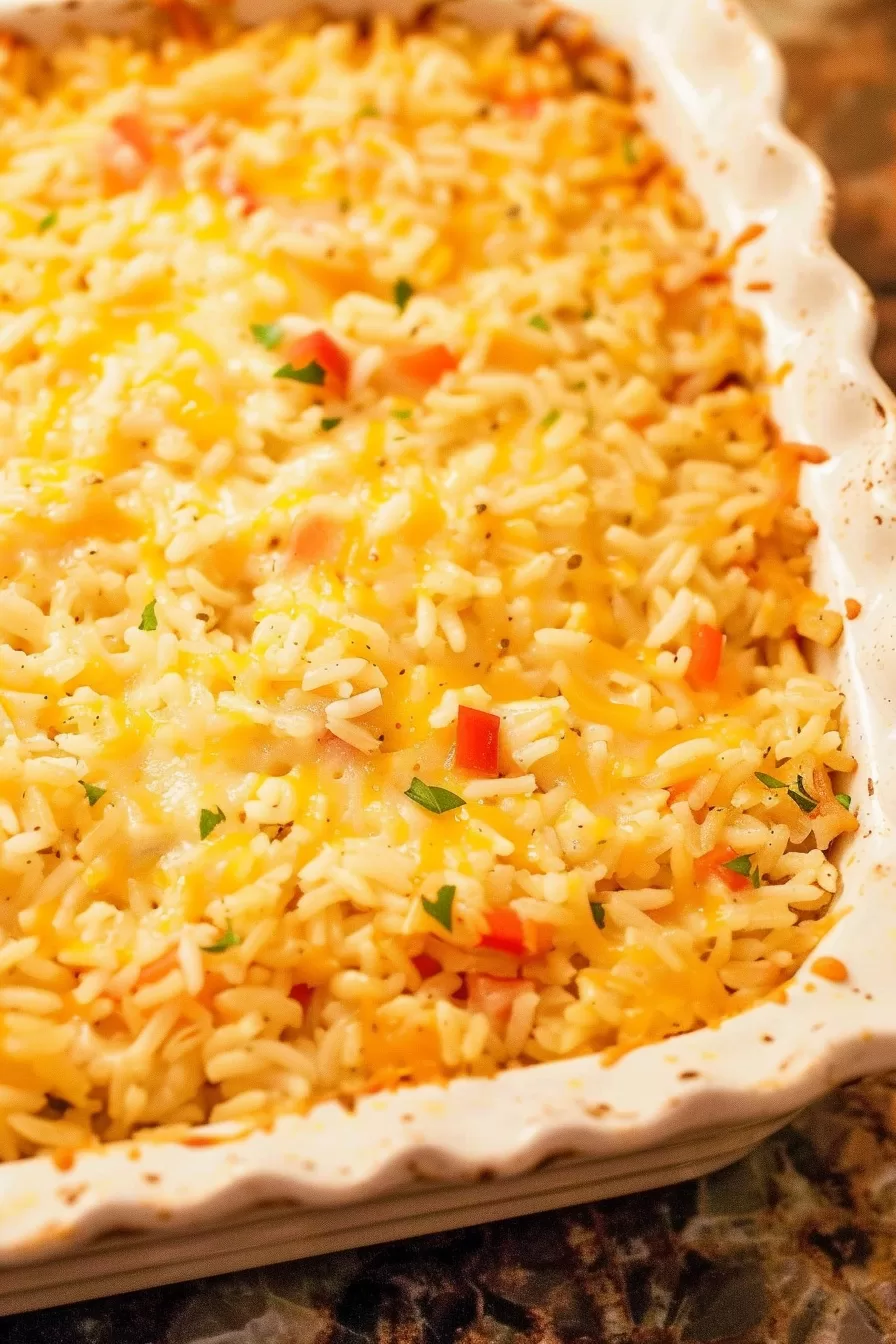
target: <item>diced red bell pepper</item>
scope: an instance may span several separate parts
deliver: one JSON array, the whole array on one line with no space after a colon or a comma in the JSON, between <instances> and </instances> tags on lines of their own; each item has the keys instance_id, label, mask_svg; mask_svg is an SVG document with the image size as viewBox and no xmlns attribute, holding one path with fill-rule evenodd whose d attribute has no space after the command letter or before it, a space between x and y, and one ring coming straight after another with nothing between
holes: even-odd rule
<instances>
[{"instance_id":1,"label":"diced red bell pepper","mask_svg":"<svg viewBox=\"0 0 896 1344\"><path fill-rule=\"evenodd\" d=\"M456 370L459 361L445 345L438 344L416 350L411 350L394 356L395 371L403 378L428 386L438 383L444 374Z\"/></svg>"},{"instance_id":2,"label":"diced red bell pepper","mask_svg":"<svg viewBox=\"0 0 896 1344\"><path fill-rule=\"evenodd\" d=\"M412 962L422 979L426 980L437 974L441 973L443 968L436 958L426 953L422 953L417 956L411 958Z\"/></svg>"},{"instance_id":3,"label":"diced red bell pepper","mask_svg":"<svg viewBox=\"0 0 896 1344\"><path fill-rule=\"evenodd\" d=\"M715 683L720 667L724 636L720 629L704 624L696 627L691 640L692 657L687 672L687 679L692 688L699 690L709 689Z\"/></svg>"},{"instance_id":4,"label":"diced red bell pepper","mask_svg":"<svg viewBox=\"0 0 896 1344\"><path fill-rule=\"evenodd\" d=\"M723 866L738 857L737 851L726 845L719 845L694 860L694 875L697 883L704 883L712 876L718 876L733 891L744 890L752 885L748 875L739 873Z\"/></svg>"},{"instance_id":5,"label":"diced red bell pepper","mask_svg":"<svg viewBox=\"0 0 896 1344\"><path fill-rule=\"evenodd\" d=\"M286 353L288 361L295 368L301 368L315 361L325 372L324 388L332 396L343 399L347 389L351 367L349 358L324 330L318 329L290 343Z\"/></svg>"},{"instance_id":6,"label":"diced red bell pepper","mask_svg":"<svg viewBox=\"0 0 896 1344\"><path fill-rule=\"evenodd\" d=\"M314 991L313 987L303 983L295 983L289 991L289 997L293 1000L300 1004L303 1009L307 1010L313 995Z\"/></svg>"},{"instance_id":7,"label":"diced red bell pepper","mask_svg":"<svg viewBox=\"0 0 896 1344\"><path fill-rule=\"evenodd\" d=\"M325 516L313 514L298 518L291 529L287 544L287 553L290 560L299 564L312 564L325 560L335 560L343 534L342 528L337 521Z\"/></svg>"},{"instance_id":8,"label":"diced red bell pepper","mask_svg":"<svg viewBox=\"0 0 896 1344\"><path fill-rule=\"evenodd\" d=\"M668 786L668 802L669 806L679 801L687 799L696 782L693 777ZM692 809L692 814L698 822L702 822L705 818L708 809L705 804L695 810Z\"/></svg>"},{"instance_id":9,"label":"diced red bell pepper","mask_svg":"<svg viewBox=\"0 0 896 1344\"><path fill-rule=\"evenodd\" d=\"M516 912L511 909L499 909L487 913L488 932L483 935L480 941L481 946L508 953L513 956L522 957L526 951L523 934L523 924Z\"/></svg>"},{"instance_id":10,"label":"diced red bell pepper","mask_svg":"<svg viewBox=\"0 0 896 1344\"><path fill-rule=\"evenodd\" d=\"M459 706L456 733L456 763L458 767L471 770L481 775L494 776L498 774L499 735L501 720L498 715L466 706Z\"/></svg>"},{"instance_id":11,"label":"diced red bell pepper","mask_svg":"<svg viewBox=\"0 0 896 1344\"><path fill-rule=\"evenodd\" d=\"M249 216L259 208L260 203L255 193L243 182L226 169L220 175L217 183L222 194L229 199L239 201L242 215Z\"/></svg>"},{"instance_id":12,"label":"diced red bell pepper","mask_svg":"<svg viewBox=\"0 0 896 1344\"><path fill-rule=\"evenodd\" d=\"M143 159L148 163L152 160L154 153L154 147L152 138L148 128L142 117L136 114L122 114L114 119L111 125L113 132L130 146Z\"/></svg>"},{"instance_id":13,"label":"diced red bell pepper","mask_svg":"<svg viewBox=\"0 0 896 1344\"><path fill-rule=\"evenodd\" d=\"M521 119L533 119L537 116L540 109L542 100L538 95L530 94L516 97L509 97L501 100L512 116Z\"/></svg>"},{"instance_id":14,"label":"diced red bell pepper","mask_svg":"<svg viewBox=\"0 0 896 1344\"><path fill-rule=\"evenodd\" d=\"M487 912L486 917L488 930L480 940L480 946L507 953L520 958L549 951L553 943L553 930L551 926L530 920L522 921L517 913L509 907Z\"/></svg>"},{"instance_id":15,"label":"diced red bell pepper","mask_svg":"<svg viewBox=\"0 0 896 1344\"><path fill-rule=\"evenodd\" d=\"M144 120L137 114L123 114L113 120L101 152L101 173L103 189L106 195L116 195L139 186L147 175L154 159L154 147L152 138Z\"/></svg>"},{"instance_id":16,"label":"diced red bell pepper","mask_svg":"<svg viewBox=\"0 0 896 1344\"><path fill-rule=\"evenodd\" d=\"M516 998L521 994L530 991L534 988L533 983L527 979L495 977L481 972L468 972L466 978L468 990L468 1001L471 1012L484 1012L494 1026L504 1025L509 1018Z\"/></svg>"}]
</instances>

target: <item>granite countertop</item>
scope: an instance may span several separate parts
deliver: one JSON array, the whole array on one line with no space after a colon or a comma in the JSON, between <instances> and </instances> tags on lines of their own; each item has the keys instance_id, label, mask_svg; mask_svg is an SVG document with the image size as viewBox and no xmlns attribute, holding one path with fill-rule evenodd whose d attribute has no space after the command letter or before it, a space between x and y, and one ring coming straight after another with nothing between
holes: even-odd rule
<instances>
[{"instance_id":1,"label":"granite countertop","mask_svg":"<svg viewBox=\"0 0 896 1344\"><path fill-rule=\"evenodd\" d=\"M567 1210L36 1313L0 1322L2 1344L449 1344L668 1344L733 1340L754 1344L872 1344L896 1337L896 1078L849 1086L813 1107L743 1161L699 1181Z\"/></svg>"},{"instance_id":2,"label":"granite countertop","mask_svg":"<svg viewBox=\"0 0 896 1344\"><path fill-rule=\"evenodd\" d=\"M821 1102L739 1164L696 1182L560 1212L0 1320L2 1344L374 1344L582 1344L593 1341L644 1344L737 1340L753 1344L866 1344L896 1339L896 1081L896 1076L849 1086ZM790 123L824 158L837 179L839 208L835 243L878 294L881 328L876 359L891 385L896 385L896 0L752 0L752 7L782 44L790 74Z\"/></svg>"}]
</instances>

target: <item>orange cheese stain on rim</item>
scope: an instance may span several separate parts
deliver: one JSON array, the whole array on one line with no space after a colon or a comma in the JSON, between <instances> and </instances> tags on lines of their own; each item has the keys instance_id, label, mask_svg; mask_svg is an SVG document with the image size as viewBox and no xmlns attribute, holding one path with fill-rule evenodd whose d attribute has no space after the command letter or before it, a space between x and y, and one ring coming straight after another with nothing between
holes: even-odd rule
<instances>
[{"instance_id":1,"label":"orange cheese stain on rim","mask_svg":"<svg viewBox=\"0 0 896 1344\"><path fill-rule=\"evenodd\" d=\"M842 961L837 958L828 956L823 956L814 960L811 966L812 972L822 978L835 983L842 983L848 979L849 973L847 968Z\"/></svg>"}]
</instances>

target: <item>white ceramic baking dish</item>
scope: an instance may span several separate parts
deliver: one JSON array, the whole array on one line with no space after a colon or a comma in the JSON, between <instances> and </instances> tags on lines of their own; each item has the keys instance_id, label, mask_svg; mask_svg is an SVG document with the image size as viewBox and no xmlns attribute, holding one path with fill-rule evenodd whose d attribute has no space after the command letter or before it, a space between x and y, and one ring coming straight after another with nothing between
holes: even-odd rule
<instances>
[{"instance_id":1,"label":"white ceramic baking dish","mask_svg":"<svg viewBox=\"0 0 896 1344\"><path fill-rule=\"evenodd\" d=\"M832 460L805 472L804 495L822 527L816 559L818 584L841 610L848 595L863 603L830 662L851 706L851 746L861 765L851 786L862 827L842 856L841 919L823 945L849 967L849 981L835 986L803 968L780 1003L769 1003L721 1025L636 1051L608 1066L595 1057L366 1098L351 1112L331 1102L266 1132L206 1131L208 1146L124 1144L80 1156L65 1173L43 1158L0 1167L0 1313L592 1199L700 1174L740 1156L814 1097L843 1080L896 1065L896 898L893 887L896 774L890 708L896 683L894 476L896 404L868 362L874 327L870 295L827 244L832 192L823 168L781 124L782 79L776 53L730 0L572 0L570 5L631 56L644 89L643 116L682 166L724 241L757 221L766 231L743 255L737 274L740 299L757 309L765 323L770 366L793 366L775 391L775 411L786 438L824 445ZM146 11L124 0L48 0L21 8L0 1L0 23L45 43L70 30L138 26ZM447 6L469 22L531 24L539 9L513 0L476 0ZM239 17L251 23L289 9L288 0L244 0ZM395 0L390 9L410 18L414 5ZM770 283L762 294L745 291L750 280ZM338 12L366 8L350 0Z\"/></svg>"}]
</instances>

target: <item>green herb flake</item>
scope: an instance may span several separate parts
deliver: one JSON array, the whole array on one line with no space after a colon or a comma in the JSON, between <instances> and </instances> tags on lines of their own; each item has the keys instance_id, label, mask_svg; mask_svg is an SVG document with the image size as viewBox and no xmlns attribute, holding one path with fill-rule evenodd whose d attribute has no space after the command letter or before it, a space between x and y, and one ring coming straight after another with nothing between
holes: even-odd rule
<instances>
[{"instance_id":1,"label":"green herb flake","mask_svg":"<svg viewBox=\"0 0 896 1344\"><path fill-rule=\"evenodd\" d=\"M599 902L589 902L592 917L595 924L599 929L604 929L606 920L605 908L603 904Z\"/></svg>"},{"instance_id":2,"label":"green herb flake","mask_svg":"<svg viewBox=\"0 0 896 1344\"><path fill-rule=\"evenodd\" d=\"M627 135L623 137L622 146L622 152L625 163L630 166L638 164L639 158L635 148L633 136Z\"/></svg>"},{"instance_id":3,"label":"green herb flake","mask_svg":"<svg viewBox=\"0 0 896 1344\"><path fill-rule=\"evenodd\" d=\"M585 391L587 386L586 380L581 380L571 385L570 390L578 392Z\"/></svg>"},{"instance_id":4,"label":"green herb flake","mask_svg":"<svg viewBox=\"0 0 896 1344\"><path fill-rule=\"evenodd\" d=\"M37 225L37 229L38 233L43 234L54 226L58 220L58 212L54 210L43 217Z\"/></svg>"},{"instance_id":5,"label":"green herb flake","mask_svg":"<svg viewBox=\"0 0 896 1344\"><path fill-rule=\"evenodd\" d=\"M399 408L392 410L391 414L395 418L402 421L410 419L413 411L409 408Z\"/></svg>"},{"instance_id":6,"label":"green herb flake","mask_svg":"<svg viewBox=\"0 0 896 1344\"><path fill-rule=\"evenodd\" d=\"M749 876L751 868L752 855L742 854L726 862L722 865L725 869L744 876Z\"/></svg>"},{"instance_id":7,"label":"green herb flake","mask_svg":"<svg viewBox=\"0 0 896 1344\"><path fill-rule=\"evenodd\" d=\"M225 815L219 805L214 811L205 808L201 809L199 824L200 837L203 841L222 821L223 823L226 819Z\"/></svg>"},{"instance_id":8,"label":"green herb flake","mask_svg":"<svg viewBox=\"0 0 896 1344\"><path fill-rule=\"evenodd\" d=\"M422 807L435 814L442 814L463 806L465 802L463 798L448 790L437 786L431 786L414 776L405 795Z\"/></svg>"},{"instance_id":9,"label":"green herb flake","mask_svg":"<svg viewBox=\"0 0 896 1344\"><path fill-rule=\"evenodd\" d=\"M587 321L591 320L594 316L594 310L590 307L583 310L581 318L582 321Z\"/></svg>"},{"instance_id":10,"label":"green herb flake","mask_svg":"<svg viewBox=\"0 0 896 1344\"><path fill-rule=\"evenodd\" d=\"M545 317L540 314L534 314L529 320L528 325L531 327L543 332L550 332L550 324Z\"/></svg>"},{"instance_id":11,"label":"green herb flake","mask_svg":"<svg viewBox=\"0 0 896 1344\"><path fill-rule=\"evenodd\" d=\"M153 599L144 607L138 629L142 631L152 632L157 630L158 626L158 619L156 615L156 599Z\"/></svg>"},{"instance_id":12,"label":"green herb flake","mask_svg":"<svg viewBox=\"0 0 896 1344\"><path fill-rule=\"evenodd\" d=\"M282 342L284 335L281 325L275 321L270 323L251 323L250 330L253 338L267 350L273 350Z\"/></svg>"},{"instance_id":13,"label":"green herb flake","mask_svg":"<svg viewBox=\"0 0 896 1344\"><path fill-rule=\"evenodd\" d=\"M309 363L298 368L289 363L282 366L273 374L275 378L286 379L309 385L320 386L324 384L326 376L324 368L315 360L311 360Z\"/></svg>"},{"instance_id":14,"label":"green herb flake","mask_svg":"<svg viewBox=\"0 0 896 1344\"><path fill-rule=\"evenodd\" d=\"M85 792L89 806L92 808L107 791L105 788L94 785L82 779L80 783Z\"/></svg>"},{"instance_id":15,"label":"green herb flake","mask_svg":"<svg viewBox=\"0 0 896 1344\"><path fill-rule=\"evenodd\" d=\"M201 950L207 953L218 954L222 953L233 947L240 945L242 940L234 931L230 920L228 920L225 931L217 941L210 945L201 947Z\"/></svg>"},{"instance_id":16,"label":"green herb flake","mask_svg":"<svg viewBox=\"0 0 896 1344\"><path fill-rule=\"evenodd\" d=\"M851 796L844 793L839 793L834 796L843 808L849 809L851 806Z\"/></svg>"},{"instance_id":17,"label":"green herb flake","mask_svg":"<svg viewBox=\"0 0 896 1344\"><path fill-rule=\"evenodd\" d=\"M425 913L442 925L450 933L452 929L452 912L456 889L455 885L445 885L439 888L435 900L431 901L424 897L420 899Z\"/></svg>"},{"instance_id":18,"label":"green herb flake","mask_svg":"<svg viewBox=\"0 0 896 1344\"><path fill-rule=\"evenodd\" d=\"M324 432L328 432L336 428L342 422L342 417L325 417L321 419L320 427Z\"/></svg>"},{"instance_id":19,"label":"green herb flake","mask_svg":"<svg viewBox=\"0 0 896 1344\"><path fill-rule=\"evenodd\" d=\"M808 794L803 783L802 776L798 776L796 788L787 788L788 795L800 808L805 813L810 813L816 809L819 803Z\"/></svg>"},{"instance_id":20,"label":"green herb flake","mask_svg":"<svg viewBox=\"0 0 896 1344\"><path fill-rule=\"evenodd\" d=\"M413 285L405 278L401 278L394 283L393 292L394 301L400 312L404 311L410 299L414 293Z\"/></svg>"},{"instance_id":21,"label":"green herb flake","mask_svg":"<svg viewBox=\"0 0 896 1344\"><path fill-rule=\"evenodd\" d=\"M357 114L358 118L372 118L379 117L380 113L377 107L372 104L366 104L360 108Z\"/></svg>"},{"instance_id":22,"label":"green herb flake","mask_svg":"<svg viewBox=\"0 0 896 1344\"><path fill-rule=\"evenodd\" d=\"M757 771L754 776L766 787L774 790L785 789L789 786L783 781L762 772Z\"/></svg>"},{"instance_id":23,"label":"green herb flake","mask_svg":"<svg viewBox=\"0 0 896 1344\"><path fill-rule=\"evenodd\" d=\"M338 206L339 211L344 214L349 212L351 208L351 202L350 198L344 196L339 199Z\"/></svg>"},{"instance_id":24,"label":"green herb flake","mask_svg":"<svg viewBox=\"0 0 896 1344\"><path fill-rule=\"evenodd\" d=\"M548 430L559 419L560 413L556 408L553 408L546 413L540 423L539 428L544 431Z\"/></svg>"},{"instance_id":25,"label":"green herb flake","mask_svg":"<svg viewBox=\"0 0 896 1344\"><path fill-rule=\"evenodd\" d=\"M761 883L761 879L758 867L750 869L749 876L751 884L754 889L759 889Z\"/></svg>"}]
</instances>

